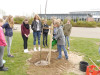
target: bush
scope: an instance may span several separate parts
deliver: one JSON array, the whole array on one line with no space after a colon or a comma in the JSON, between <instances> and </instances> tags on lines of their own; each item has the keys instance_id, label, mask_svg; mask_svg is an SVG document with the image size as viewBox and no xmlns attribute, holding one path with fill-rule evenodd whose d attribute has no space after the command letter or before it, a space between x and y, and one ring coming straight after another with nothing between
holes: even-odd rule
<instances>
[{"instance_id":1,"label":"bush","mask_svg":"<svg viewBox=\"0 0 100 75\"><path fill-rule=\"evenodd\" d=\"M29 23L31 26L33 19L33 18L29 18Z\"/></svg>"},{"instance_id":2,"label":"bush","mask_svg":"<svg viewBox=\"0 0 100 75\"><path fill-rule=\"evenodd\" d=\"M47 24L50 25L51 25L52 21L53 20L47 20Z\"/></svg>"},{"instance_id":3,"label":"bush","mask_svg":"<svg viewBox=\"0 0 100 75\"><path fill-rule=\"evenodd\" d=\"M98 27L96 26L100 27L100 23L96 23L95 21L91 22L85 21L79 21L75 22L72 20L71 19L71 23L73 27ZM22 17L19 16L17 16L14 18L15 24L22 24L22 23L25 18L25 16L20 16ZM52 21L53 20L47 20L47 24L50 25L51 25ZM29 18L29 24L32 24L33 18ZM64 19L62 24L66 24L67 23L67 19ZM42 23L43 25L43 20Z\"/></svg>"},{"instance_id":4,"label":"bush","mask_svg":"<svg viewBox=\"0 0 100 75\"><path fill-rule=\"evenodd\" d=\"M100 27L100 22L98 22L97 25L97 27Z\"/></svg>"},{"instance_id":5,"label":"bush","mask_svg":"<svg viewBox=\"0 0 100 75\"><path fill-rule=\"evenodd\" d=\"M25 18L26 17L15 17L14 20L15 24L22 24L22 23Z\"/></svg>"},{"instance_id":6,"label":"bush","mask_svg":"<svg viewBox=\"0 0 100 75\"><path fill-rule=\"evenodd\" d=\"M25 17L21 17L17 16L18 17L14 17L14 20L15 24L22 24L23 20L24 22ZM31 26L33 19L34 18L28 18L29 19L29 23Z\"/></svg>"},{"instance_id":7,"label":"bush","mask_svg":"<svg viewBox=\"0 0 100 75\"><path fill-rule=\"evenodd\" d=\"M71 22L72 26L77 27L96 27L97 25L96 26L97 23L93 21L93 22L81 21L77 21L76 23L72 21Z\"/></svg>"},{"instance_id":8,"label":"bush","mask_svg":"<svg viewBox=\"0 0 100 75\"><path fill-rule=\"evenodd\" d=\"M67 19L64 19L63 22L63 24L66 24L67 23Z\"/></svg>"},{"instance_id":9,"label":"bush","mask_svg":"<svg viewBox=\"0 0 100 75\"><path fill-rule=\"evenodd\" d=\"M86 20L86 25L84 26L89 27L96 27L96 25L97 27L96 22L92 21L94 22L87 22Z\"/></svg>"}]
</instances>

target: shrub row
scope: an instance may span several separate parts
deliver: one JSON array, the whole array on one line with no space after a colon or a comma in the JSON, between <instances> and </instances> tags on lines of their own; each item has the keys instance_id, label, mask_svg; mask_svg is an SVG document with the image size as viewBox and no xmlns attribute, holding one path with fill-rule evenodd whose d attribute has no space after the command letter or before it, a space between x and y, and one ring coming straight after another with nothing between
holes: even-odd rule
<instances>
[{"instance_id":1,"label":"shrub row","mask_svg":"<svg viewBox=\"0 0 100 75\"><path fill-rule=\"evenodd\" d=\"M71 20L71 23L73 27L100 27L100 22L96 23L98 22L92 21L94 22L81 21L73 22L75 21ZM26 17L15 17L14 20L15 24L22 24L22 23L25 18ZM29 24L32 24L33 18L29 18ZM48 20L47 23L49 25L51 25L52 21L53 20ZM67 19L64 19L63 22L63 24L67 23ZM43 21L42 22L43 24Z\"/></svg>"},{"instance_id":2,"label":"shrub row","mask_svg":"<svg viewBox=\"0 0 100 75\"><path fill-rule=\"evenodd\" d=\"M97 27L97 23L93 21L93 22L81 21L77 21L76 23L72 21L71 22L73 27Z\"/></svg>"},{"instance_id":3,"label":"shrub row","mask_svg":"<svg viewBox=\"0 0 100 75\"><path fill-rule=\"evenodd\" d=\"M25 17L14 17L14 23L17 24L22 24L23 20L24 22ZM32 24L33 18L29 18L29 24Z\"/></svg>"}]
</instances>

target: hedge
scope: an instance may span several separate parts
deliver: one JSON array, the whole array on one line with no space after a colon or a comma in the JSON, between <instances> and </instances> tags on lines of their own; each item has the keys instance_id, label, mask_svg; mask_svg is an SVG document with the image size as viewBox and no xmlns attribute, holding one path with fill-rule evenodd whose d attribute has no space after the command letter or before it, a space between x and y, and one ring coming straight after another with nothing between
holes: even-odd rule
<instances>
[{"instance_id":1,"label":"hedge","mask_svg":"<svg viewBox=\"0 0 100 75\"><path fill-rule=\"evenodd\" d=\"M81 21L73 22L75 21L71 20L71 23L73 27L100 27L100 22L96 23L98 22L92 21L94 22ZM15 24L22 24L22 23L25 18L26 17L16 17L14 18ZM47 24L50 25L51 25L52 21L53 20L47 20ZM29 24L32 24L33 18L29 18ZM67 19L64 19L63 22L63 24L66 24L67 23ZM42 23L43 25L43 20Z\"/></svg>"},{"instance_id":2,"label":"hedge","mask_svg":"<svg viewBox=\"0 0 100 75\"><path fill-rule=\"evenodd\" d=\"M77 21L76 23L72 21L71 22L72 26L75 27L97 27L97 23L93 21L93 22L81 21Z\"/></svg>"}]
</instances>

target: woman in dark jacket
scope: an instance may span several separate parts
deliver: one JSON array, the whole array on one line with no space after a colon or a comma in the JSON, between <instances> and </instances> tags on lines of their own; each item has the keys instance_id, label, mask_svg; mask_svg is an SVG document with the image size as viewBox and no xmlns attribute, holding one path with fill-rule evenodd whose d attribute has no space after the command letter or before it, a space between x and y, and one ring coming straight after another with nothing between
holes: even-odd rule
<instances>
[{"instance_id":1,"label":"woman in dark jacket","mask_svg":"<svg viewBox=\"0 0 100 75\"><path fill-rule=\"evenodd\" d=\"M21 26L21 32L24 43L24 53L27 53L28 51L27 47L27 43L30 32L29 24L28 23L28 19L25 19L22 25Z\"/></svg>"},{"instance_id":2,"label":"woman in dark jacket","mask_svg":"<svg viewBox=\"0 0 100 75\"><path fill-rule=\"evenodd\" d=\"M13 57L15 56L11 55L10 51L12 42L13 30L14 23L13 19L13 15L12 17L11 15L7 17L6 22L6 23L1 27L5 29L5 34L7 42L7 45L8 57Z\"/></svg>"},{"instance_id":3,"label":"woman in dark jacket","mask_svg":"<svg viewBox=\"0 0 100 75\"><path fill-rule=\"evenodd\" d=\"M39 16L37 15L35 15L34 20L32 23L31 27L33 31L34 42L33 43L34 47L34 51L37 51L36 46L36 40L38 37L38 49L40 52L40 40L42 28L42 24Z\"/></svg>"}]
</instances>

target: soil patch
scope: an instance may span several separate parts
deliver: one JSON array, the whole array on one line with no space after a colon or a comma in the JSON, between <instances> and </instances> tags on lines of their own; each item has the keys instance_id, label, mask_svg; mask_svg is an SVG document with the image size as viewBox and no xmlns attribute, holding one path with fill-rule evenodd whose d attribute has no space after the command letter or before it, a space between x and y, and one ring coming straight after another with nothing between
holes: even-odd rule
<instances>
[{"instance_id":1,"label":"soil patch","mask_svg":"<svg viewBox=\"0 0 100 75\"><path fill-rule=\"evenodd\" d=\"M30 64L29 63L29 68L27 72L28 75L62 75L63 72L67 72L68 73L72 72L78 75L85 75L85 73L80 71L79 68L79 62L83 60L81 59L84 57L80 56L79 56L74 53L70 52L68 53L69 55L69 60L66 60L64 56L64 52L63 54L63 58L59 60L55 58L59 57L58 56L58 52L56 52L52 51L51 60L51 61L50 65L42 66L36 66L35 63L39 61L40 61L40 52L34 52L32 53L33 55L31 59L29 60L28 60ZM46 58L48 54L48 52L46 51L42 51L41 54L41 60L46 60Z\"/></svg>"}]
</instances>

